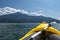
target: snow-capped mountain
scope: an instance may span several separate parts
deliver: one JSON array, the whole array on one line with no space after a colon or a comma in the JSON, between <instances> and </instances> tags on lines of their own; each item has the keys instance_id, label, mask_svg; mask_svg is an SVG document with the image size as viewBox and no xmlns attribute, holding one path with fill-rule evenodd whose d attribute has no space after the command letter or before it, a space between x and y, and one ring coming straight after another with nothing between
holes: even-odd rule
<instances>
[{"instance_id":1,"label":"snow-capped mountain","mask_svg":"<svg viewBox=\"0 0 60 40\"><path fill-rule=\"evenodd\" d=\"M0 22L3 23L39 23L43 21L50 22L55 22L60 23L60 20L55 19L50 17L45 17L40 10L40 12L30 12L22 10L19 9L19 10L13 8L7 7L3 8L0 8Z\"/></svg>"}]
</instances>

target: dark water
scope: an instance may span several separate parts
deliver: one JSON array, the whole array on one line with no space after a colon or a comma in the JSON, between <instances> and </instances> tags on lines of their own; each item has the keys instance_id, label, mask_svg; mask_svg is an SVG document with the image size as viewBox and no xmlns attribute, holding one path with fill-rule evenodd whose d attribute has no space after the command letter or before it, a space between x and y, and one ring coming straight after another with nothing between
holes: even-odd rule
<instances>
[{"instance_id":1,"label":"dark water","mask_svg":"<svg viewBox=\"0 0 60 40\"><path fill-rule=\"evenodd\" d=\"M25 34L31 29L38 25L40 23L0 23L0 40L17 40Z\"/></svg>"},{"instance_id":2,"label":"dark water","mask_svg":"<svg viewBox=\"0 0 60 40\"><path fill-rule=\"evenodd\" d=\"M0 40L17 40L25 34L30 30L39 24L40 23L0 23ZM57 24L53 24L54 27L60 30L60 24L56 25Z\"/></svg>"}]
</instances>

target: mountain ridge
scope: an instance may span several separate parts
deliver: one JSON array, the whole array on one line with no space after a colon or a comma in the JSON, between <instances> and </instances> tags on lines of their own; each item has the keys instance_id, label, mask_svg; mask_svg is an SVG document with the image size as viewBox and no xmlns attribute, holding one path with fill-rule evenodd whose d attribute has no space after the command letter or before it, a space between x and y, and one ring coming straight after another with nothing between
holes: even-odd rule
<instances>
[{"instance_id":1,"label":"mountain ridge","mask_svg":"<svg viewBox=\"0 0 60 40\"><path fill-rule=\"evenodd\" d=\"M60 20L55 19L50 17L38 16L31 16L17 12L13 14L4 15L0 16L0 23L39 23L43 21L45 21L49 23L51 22L55 22L60 23Z\"/></svg>"}]
</instances>

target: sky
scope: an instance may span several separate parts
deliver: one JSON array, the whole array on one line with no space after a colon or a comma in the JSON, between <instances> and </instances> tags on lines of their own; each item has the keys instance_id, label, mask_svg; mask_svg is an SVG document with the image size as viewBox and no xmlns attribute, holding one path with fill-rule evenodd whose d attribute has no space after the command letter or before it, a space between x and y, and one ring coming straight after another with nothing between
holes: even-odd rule
<instances>
[{"instance_id":1,"label":"sky","mask_svg":"<svg viewBox=\"0 0 60 40\"><path fill-rule=\"evenodd\" d=\"M42 11L42 13L46 16L55 18L59 18L60 20L60 0L0 0L0 8L9 7L17 9L27 10L25 11L33 12Z\"/></svg>"}]
</instances>

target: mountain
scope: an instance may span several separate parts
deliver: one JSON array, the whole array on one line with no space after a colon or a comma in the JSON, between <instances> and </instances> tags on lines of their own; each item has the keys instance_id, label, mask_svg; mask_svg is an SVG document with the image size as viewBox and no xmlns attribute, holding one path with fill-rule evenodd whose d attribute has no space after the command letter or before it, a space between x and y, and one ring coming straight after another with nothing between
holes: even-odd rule
<instances>
[{"instance_id":1,"label":"mountain","mask_svg":"<svg viewBox=\"0 0 60 40\"><path fill-rule=\"evenodd\" d=\"M55 19L50 17L38 16L31 16L17 12L17 13L12 14L2 15L0 17L0 23L39 23L43 21L50 22L55 22L60 23L60 20Z\"/></svg>"}]
</instances>

